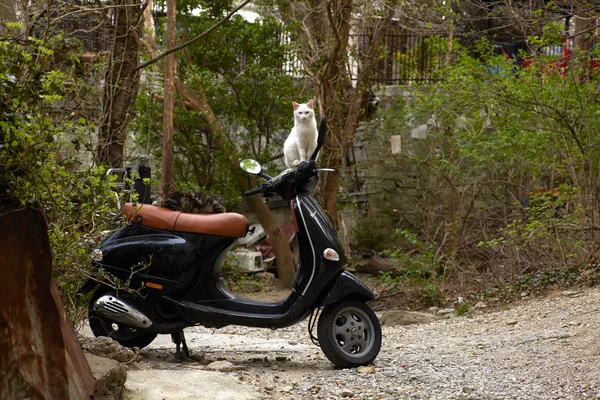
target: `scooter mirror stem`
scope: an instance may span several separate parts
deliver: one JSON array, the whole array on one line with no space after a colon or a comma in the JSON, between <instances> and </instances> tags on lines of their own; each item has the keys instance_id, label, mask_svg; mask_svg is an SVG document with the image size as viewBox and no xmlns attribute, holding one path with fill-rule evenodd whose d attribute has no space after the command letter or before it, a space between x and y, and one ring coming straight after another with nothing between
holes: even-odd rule
<instances>
[{"instance_id":1,"label":"scooter mirror stem","mask_svg":"<svg viewBox=\"0 0 600 400\"><path fill-rule=\"evenodd\" d=\"M310 160L316 160L316 158L320 149L324 144L326 139L327 127L327 120L325 116L323 116L320 123L318 133L317 145L313 153L310 158Z\"/></svg>"}]
</instances>

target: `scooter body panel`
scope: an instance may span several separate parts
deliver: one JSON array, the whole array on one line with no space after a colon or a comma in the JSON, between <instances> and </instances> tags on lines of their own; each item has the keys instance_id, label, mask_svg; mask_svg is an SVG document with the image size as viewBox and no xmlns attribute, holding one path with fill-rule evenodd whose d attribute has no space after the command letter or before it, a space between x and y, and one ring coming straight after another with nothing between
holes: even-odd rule
<instances>
[{"instance_id":1,"label":"scooter body panel","mask_svg":"<svg viewBox=\"0 0 600 400\"><path fill-rule=\"evenodd\" d=\"M301 263L300 270L295 283L295 288L301 295L314 299L328 286L332 286L332 281L337 278L347 265L347 261L343 245L325 214L314 198L308 194L303 194L296 196L293 208L299 228L298 237ZM323 255L328 248L335 251L339 257L338 261L327 260Z\"/></svg>"},{"instance_id":2,"label":"scooter body panel","mask_svg":"<svg viewBox=\"0 0 600 400\"><path fill-rule=\"evenodd\" d=\"M221 293L212 282L213 266L219 256L234 243L235 239L227 237L199 234L168 232L146 227L136 224L130 224L105 240L100 247L103 256L101 262L95 265L122 280L130 282L130 288L141 289L145 283L149 282L162 285L161 294L166 295L182 296L192 291L198 282L204 282L203 286L197 289L204 297L217 296Z\"/></svg>"}]
</instances>

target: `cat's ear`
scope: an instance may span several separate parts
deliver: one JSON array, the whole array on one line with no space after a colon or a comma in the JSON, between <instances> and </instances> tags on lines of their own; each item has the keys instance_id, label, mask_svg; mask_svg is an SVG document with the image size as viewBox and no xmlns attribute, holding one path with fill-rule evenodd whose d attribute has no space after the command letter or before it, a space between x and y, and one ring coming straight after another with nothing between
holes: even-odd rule
<instances>
[{"instance_id":1,"label":"cat's ear","mask_svg":"<svg viewBox=\"0 0 600 400\"><path fill-rule=\"evenodd\" d=\"M296 102L293 102L292 104L295 111L297 108L298 108L300 104Z\"/></svg>"},{"instance_id":2,"label":"cat's ear","mask_svg":"<svg viewBox=\"0 0 600 400\"><path fill-rule=\"evenodd\" d=\"M310 108L313 108L313 105L314 101L315 100L311 99L307 102L307 106Z\"/></svg>"}]
</instances>

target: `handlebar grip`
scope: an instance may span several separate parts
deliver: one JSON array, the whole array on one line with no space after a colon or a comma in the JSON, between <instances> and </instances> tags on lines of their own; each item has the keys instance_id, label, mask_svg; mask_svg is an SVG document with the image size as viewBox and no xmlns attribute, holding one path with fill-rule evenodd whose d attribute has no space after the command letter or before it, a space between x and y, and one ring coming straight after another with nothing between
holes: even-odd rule
<instances>
[{"instance_id":1,"label":"handlebar grip","mask_svg":"<svg viewBox=\"0 0 600 400\"><path fill-rule=\"evenodd\" d=\"M257 194L259 194L263 192L263 188L261 187L253 189L245 192L245 195L246 197L251 196Z\"/></svg>"}]
</instances>

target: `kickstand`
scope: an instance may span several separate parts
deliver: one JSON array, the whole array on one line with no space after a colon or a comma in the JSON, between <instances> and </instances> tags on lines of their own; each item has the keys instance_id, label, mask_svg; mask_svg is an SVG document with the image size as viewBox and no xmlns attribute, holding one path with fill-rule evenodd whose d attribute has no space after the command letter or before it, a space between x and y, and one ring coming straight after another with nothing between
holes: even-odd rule
<instances>
[{"instance_id":1,"label":"kickstand","mask_svg":"<svg viewBox=\"0 0 600 400\"><path fill-rule=\"evenodd\" d=\"M172 342L176 344L176 356L179 361L183 361L183 354L182 356L181 351L182 349L185 354L185 356L189 358L190 354L186 343L184 334L183 330L179 331L171 334Z\"/></svg>"}]
</instances>

